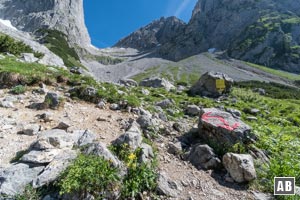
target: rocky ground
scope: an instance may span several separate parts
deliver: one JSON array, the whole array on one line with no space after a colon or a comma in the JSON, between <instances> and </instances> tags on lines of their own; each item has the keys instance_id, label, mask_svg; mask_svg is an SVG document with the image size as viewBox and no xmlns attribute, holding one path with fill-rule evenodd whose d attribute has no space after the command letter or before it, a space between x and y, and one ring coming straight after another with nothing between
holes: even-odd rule
<instances>
[{"instance_id":1,"label":"rocky ground","mask_svg":"<svg viewBox=\"0 0 300 200\"><path fill-rule=\"evenodd\" d=\"M17 152L21 152L29 148L32 143L36 141L40 131L50 130L56 127L63 128L66 124L68 133L76 132L76 130L85 130L87 129L96 134L96 140L108 145L126 131L123 129L127 126L130 119L137 119L141 117L133 112L115 111L109 109L110 105L105 105L103 109L98 108L93 104L71 99L67 96L67 90L62 87L50 87L46 89L52 91L65 97L64 107L57 110L53 110L49 109L39 110L27 108L34 103L40 103L44 101L45 94L39 94L34 92L36 88L29 88L25 94L17 95L10 94L8 89L4 89L0 90L1 107L0 108L1 117L0 122L1 129L0 136L0 169L12 167L10 162L16 157ZM166 199L224 199L228 200L239 199L264 199L255 196L264 195L260 193L256 193L247 189L246 185L229 182L225 182L225 171L203 170L199 170L188 161L183 161L177 153L170 147L178 142L178 138L197 125L197 118L190 118L180 124L185 128L178 128L175 130L172 126L175 122L171 121L165 122L159 120L160 127L168 127L166 133L159 135L154 141L153 145L158 151L159 171L168 182L167 190L171 196ZM30 132L26 134L20 132L27 128ZM41 117L45 112L47 117Z\"/></svg>"}]
</instances>

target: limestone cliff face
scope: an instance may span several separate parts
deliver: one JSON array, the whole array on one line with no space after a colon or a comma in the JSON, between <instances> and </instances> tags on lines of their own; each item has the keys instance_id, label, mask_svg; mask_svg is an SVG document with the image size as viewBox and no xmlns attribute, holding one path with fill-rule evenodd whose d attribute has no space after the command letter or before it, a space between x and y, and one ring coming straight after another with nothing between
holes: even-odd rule
<instances>
[{"instance_id":1,"label":"limestone cliff face","mask_svg":"<svg viewBox=\"0 0 300 200\"><path fill-rule=\"evenodd\" d=\"M198 53L206 51L210 48L215 48L219 50L226 51L230 57L248 61L287 71L300 73L300 35L300 2L292 0L199 0L196 5L191 19L185 29L184 34L178 34L176 39L162 46L159 53L164 57L173 60L179 60Z\"/></svg>"},{"instance_id":2,"label":"limestone cliff face","mask_svg":"<svg viewBox=\"0 0 300 200\"><path fill-rule=\"evenodd\" d=\"M23 31L32 32L36 31L43 28L59 30L67 35L68 39L71 44L76 44L82 47L86 47L90 45L91 41L85 24L84 19L83 0L0 0L0 18L2 19L11 20L12 25Z\"/></svg>"},{"instance_id":3,"label":"limestone cliff face","mask_svg":"<svg viewBox=\"0 0 300 200\"><path fill-rule=\"evenodd\" d=\"M182 32L184 27L185 27L185 23L177 18L176 17L172 17L166 18L162 17L161 19L153 21L153 22L146 26L134 32L127 37L123 38L114 46L118 47L133 48L140 50L149 50L157 47L170 41L181 32Z\"/></svg>"},{"instance_id":4,"label":"limestone cliff face","mask_svg":"<svg viewBox=\"0 0 300 200\"><path fill-rule=\"evenodd\" d=\"M128 37L117 45L123 45L127 47L140 48L138 45L151 43L153 46L159 43L159 47L157 48L158 54L164 58L177 61L196 54L206 51L211 48L227 52L228 56L238 59L248 61L278 69L282 69L287 71L300 73L300 1L290 0L198 0L189 23L180 25L178 29L169 28L164 37L169 39L162 42L158 42L155 34L148 33L155 33L157 26L153 26L155 22L141 29ZM165 37L169 35L172 37Z\"/></svg>"}]
</instances>

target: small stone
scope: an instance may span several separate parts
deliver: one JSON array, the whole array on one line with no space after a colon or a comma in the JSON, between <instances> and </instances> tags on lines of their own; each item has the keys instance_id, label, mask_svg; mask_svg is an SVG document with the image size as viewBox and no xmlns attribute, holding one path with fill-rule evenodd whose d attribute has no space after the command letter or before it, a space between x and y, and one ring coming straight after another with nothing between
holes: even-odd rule
<instances>
[{"instance_id":1,"label":"small stone","mask_svg":"<svg viewBox=\"0 0 300 200\"><path fill-rule=\"evenodd\" d=\"M38 131L39 133L41 127L39 126L41 125L35 124L26 124L28 125L24 125L22 132L25 136L26 135L32 136L38 134Z\"/></svg>"},{"instance_id":2,"label":"small stone","mask_svg":"<svg viewBox=\"0 0 300 200\"><path fill-rule=\"evenodd\" d=\"M70 126L70 125L64 122L60 122L56 128L54 129L58 129L67 130Z\"/></svg>"},{"instance_id":3,"label":"small stone","mask_svg":"<svg viewBox=\"0 0 300 200\"><path fill-rule=\"evenodd\" d=\"M118 110L119 110L119 105L117 104L111 104L110 107L110 109L115 111Z\"/></svg>"}]
</instances>

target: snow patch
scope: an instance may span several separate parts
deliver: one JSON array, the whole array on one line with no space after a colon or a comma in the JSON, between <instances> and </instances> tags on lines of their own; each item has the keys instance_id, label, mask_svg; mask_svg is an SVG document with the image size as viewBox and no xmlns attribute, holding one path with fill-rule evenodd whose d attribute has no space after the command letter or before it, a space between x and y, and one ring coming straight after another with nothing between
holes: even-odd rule
<instances>
[{"instance_id":1,"label":"snow patch","mask_svg":"<svg viewBox=\"0 0 300 200\"><path fill-rule=\"evenodd\" d=\"M1 23L6 26L14 30L16 30L18 29L14 27L9 20L6 20L0 19L0 23Z\"/></svg>"}]
</instances>

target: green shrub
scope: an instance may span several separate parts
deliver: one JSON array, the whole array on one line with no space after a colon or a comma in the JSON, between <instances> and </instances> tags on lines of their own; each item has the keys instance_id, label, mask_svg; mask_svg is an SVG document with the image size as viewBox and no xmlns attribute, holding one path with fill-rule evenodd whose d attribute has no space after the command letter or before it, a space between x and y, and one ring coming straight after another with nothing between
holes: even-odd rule
<instances>
[{"instance_id":1,"label":"green shrub","mask_svg":"<svg viewBox=\"0 0 300 200\"><path fill-rule=\"evenodd\" d=\"M24 94L26 91L26 87L22 85L18 85L16 86L11 89L11 93L16 94Z\"/></svg>"},{"instance_id":2,"label":"green shrub","mask_svg":"<svg viewBox=\"0 0 300 200\"><path fill-rule=\"evenodd\" d=\"M16 56L20 56L21 53L33 53L35 57L40 58L41 58L45 55L42 53L33 51L33 50L31 47L20 41L17 41L13 38L7 35L1 34L0 35L0 53L8 53L12 54Z\"/></svg>"},{"instance_id":3,"label":"green shrub","mask_svg":"<svg viewBox=\"0 0 300 200\"><path fill-rule=\"evenodd\" d=\"M73 193L73 192L78 193L84 197L88 194L92 194L96 198L102 198L105 191L106 192L114 191L114 190L118 185L119 178L118 174L118 170L112 166L110 162L100 157L92 155L80 155L74 162L61 176L58 184L60 188L60 194L64 194Z\"/></svg>"},{"instance_id":4,"label":"green shrub","mask_svg":"<svg viewBox=\"0 0 300 200\"><path fill-rule=\"evenodd\" d=\"M110 150L114 152L118 157L121 160L126 164L127 168L127 173L123 180L122 179L121 197L124 199L132 198L133 199L140 193L145 192L143 191L153 192L156 187L157 174L155 170L155 162L149 163L150 164L139 163L138 160L141 154L142 148L137 148L136 150L132 150L127 144L116 146L109 146Z\"/></svg>"}]
</instances>

